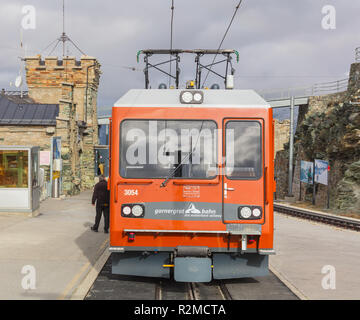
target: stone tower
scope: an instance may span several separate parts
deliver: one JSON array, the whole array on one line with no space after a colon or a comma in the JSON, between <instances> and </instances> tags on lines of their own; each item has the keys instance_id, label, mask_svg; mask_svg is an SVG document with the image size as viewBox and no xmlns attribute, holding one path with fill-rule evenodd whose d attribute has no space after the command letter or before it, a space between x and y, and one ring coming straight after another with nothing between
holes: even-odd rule
<instances>
[{"instance_id":1,"label":"stone tower","mask_svg":"<svg viewBox=\"0 0 360 320\"><path fill-rule=\"evenodd\" d=\"M61 136L62 179L63 193L71 195L92 187L94 183L94 146L98 141L97 118L97 93L100 75L100 65L96 58L83 55L79 61L72 57L65 57L61 60L56 57L45 57L43 61L40 55L25 58L26 66L26 79L30 97L39 103L59 104L59 115L56 122L55 136Z\"/></svg>"}]
</instances>

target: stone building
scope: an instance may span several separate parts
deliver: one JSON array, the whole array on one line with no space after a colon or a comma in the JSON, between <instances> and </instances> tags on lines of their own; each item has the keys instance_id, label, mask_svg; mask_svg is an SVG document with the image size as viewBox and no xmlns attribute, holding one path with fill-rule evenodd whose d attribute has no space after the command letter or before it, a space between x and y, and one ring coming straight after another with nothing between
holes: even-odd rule
<instances>
[{"instance_id":1,"label":"stone building","mask_svg":"<svg viewBox=\"0 0 360 320\"><path fill-rule=\"evenodd\" d=\"M0 145L9 146L40 146L42 151L51 150L51 137L54 135L56 127L56 118L59 113L59 104L41 104L37 103L28 96L27 92L22 93L14 91L8 91L2 90L0 94ZM43 197L46 197L48 181L50 180L50 165L40 167L44 170L44 180Z\"/></svg>"},{"instance_id":2,"label":"stone building","mask_svg":"<svg viewBox=\"0 0 360 320\"><path fill-rule=\"evenodd\" d=\"M82 56L80 61L73 57L64 57L61 61L56 57L46 57L42 59L40 55L25 58L26 78L28 89L28 101L18 101L19 106L29 103L40 105L49 104L58 106L58 111L51 124L43 125L38 124L34 125L26 124L17 127L2 124L0 128L4 137L0 144L9 144L38 145L44 151L50 151L52 137L61 137L61 152L62 166L61 170L62 186L62 194L69 195L75 194L82 190L93 187L94 181L94 146L98 141L97 118L97 93L100 75L100 64L94 57Z\"/></svg>"}]
</instances>

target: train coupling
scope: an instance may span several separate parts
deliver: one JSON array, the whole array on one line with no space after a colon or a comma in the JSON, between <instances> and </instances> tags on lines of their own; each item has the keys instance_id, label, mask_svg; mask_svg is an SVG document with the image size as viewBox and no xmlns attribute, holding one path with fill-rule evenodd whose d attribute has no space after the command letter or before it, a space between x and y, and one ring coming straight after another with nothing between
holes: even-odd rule
<instances>
[{"instance_id":1,"label":"train coupling","mask_svg":"<svg viewBox=\"0 0 360 320\"><path fill-rule=\"evenodd\" d=\"M179 246L174 249L174 277L175 281L186 282L210 282L212 279L212 265L211 252L208 247L194 246Z\"/></svg>"}]
</instances>

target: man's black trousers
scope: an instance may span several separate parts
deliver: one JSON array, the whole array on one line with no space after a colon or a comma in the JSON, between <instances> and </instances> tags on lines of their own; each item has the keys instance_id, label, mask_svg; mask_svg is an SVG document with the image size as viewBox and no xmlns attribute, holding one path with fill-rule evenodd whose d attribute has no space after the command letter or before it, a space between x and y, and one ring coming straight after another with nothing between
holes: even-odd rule
<instances>
[{"instance_id":1,"label":"man's black trousers","mask_svg":"<svg viewBox=\"0 0 360 320\"><path fill-rule=\"evenodd\" d=\"M104 215L104 230L107 231L108 231L109 227L109 206L103 206L103 205L98 203L98 201L97 200L96 207L96 212L95 223L93 227L93 228L97 230L99 226L102 214Z\"/></svg>"}]
</instances>

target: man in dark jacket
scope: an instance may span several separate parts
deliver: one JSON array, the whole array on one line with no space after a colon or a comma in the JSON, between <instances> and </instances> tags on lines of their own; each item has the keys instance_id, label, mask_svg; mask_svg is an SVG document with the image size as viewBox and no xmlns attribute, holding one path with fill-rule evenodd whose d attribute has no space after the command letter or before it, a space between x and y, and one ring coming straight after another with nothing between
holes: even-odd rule
<instances>
[{"instance_id":1,"label":"man in dark jacket","mask_svg":"<svg viewBox=\"0 0 360 320\"><path fill-rule=\"evenodd\" d=\"M100 174L99 178L99 182L95 185L93 194L92 199L92 205L95 206L96 201L96 212L95 223L91 230L97 232L101 218L102 212L104 216L104 232L108 234L109 224L109 213L110 193L107 187L107 182L104 176Z\"/></svg>"}]
</instances>

